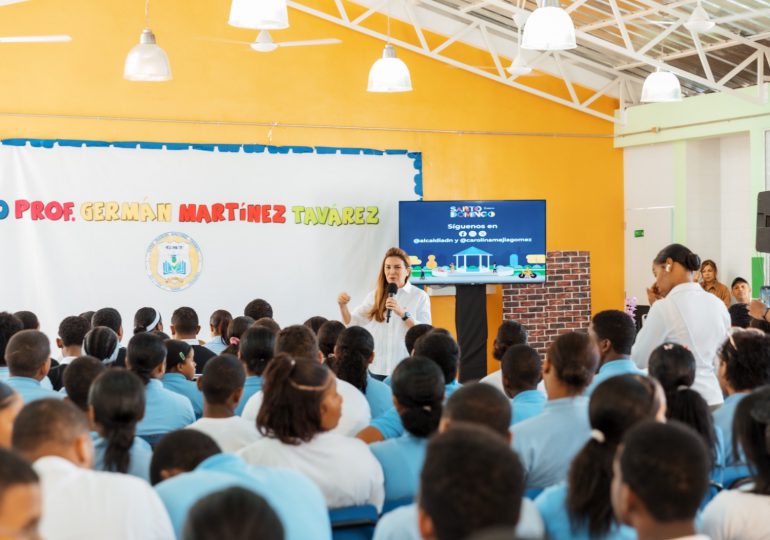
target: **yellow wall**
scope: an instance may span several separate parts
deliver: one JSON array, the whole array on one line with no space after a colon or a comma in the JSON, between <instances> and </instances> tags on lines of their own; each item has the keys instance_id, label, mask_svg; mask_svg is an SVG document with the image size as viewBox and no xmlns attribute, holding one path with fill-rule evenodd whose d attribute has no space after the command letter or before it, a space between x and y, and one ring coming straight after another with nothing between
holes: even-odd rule
<instances>
[{"instance_id":1,"label":"yellow wall","mask_svg":"<svg viewBox=\"0 0 770 540\"><path fill-rule=\"evenodd\" d=\"M382 42L290 9L291 29L273 33L276 40L339 37L344 43L336 46L285 49L263 55L246 47L206 41L200 38L254 39L256 32L227 26L229 0L152 0L151 24L171 60L175 80L167 83L131 83L121 79L125 54L134 45L143 26L142 0L35 0L0 8L0 35L69 33L75 40L68 44L0 45L0 112L72 116L99 116L244 122L269 122L338 125L612 135L612 124L406 51L398 51L411 69L415 92L385 96L365 92L369 67L382 52ZM623 307L623 201L622 152L612 148L612 138L482 136L426 133L273 128L272 144L404 148L423 152L425 199L546 199L548 203L548 250L589 250L592 254L593 311ZM78 138L199 142L268 143L268 127L137 122L0 115L0 137ZM451 328L454 320L454 299L434 300L435 321ZM493 335L500 321L500 295L490 301L490 331ZM534 81L540 86L564 86L544 76ZM608 113L616 102L603 98L597 102Z\"/></svg>"}]
</instances>

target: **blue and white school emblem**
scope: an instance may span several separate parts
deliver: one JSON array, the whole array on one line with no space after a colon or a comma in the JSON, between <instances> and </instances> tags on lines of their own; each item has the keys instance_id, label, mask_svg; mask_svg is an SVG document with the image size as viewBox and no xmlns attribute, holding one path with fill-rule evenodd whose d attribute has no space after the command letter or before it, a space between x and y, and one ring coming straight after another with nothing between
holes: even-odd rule
<instances>
[{"instance_id":1,"label":"blue and white school emblem","mask_svg":"<svg viewBox=\"0 0 770 540\"><path fill-rule=\"evenodd\" d=\"M147 249L146 258L146 268L149 278L161 289L174 292L183 290L189 287L196 281L200 274L202 266L202 255L199 246L192 238L185 234L177 232L168 232L156 238Z\"/></svg>"}]
</instances>

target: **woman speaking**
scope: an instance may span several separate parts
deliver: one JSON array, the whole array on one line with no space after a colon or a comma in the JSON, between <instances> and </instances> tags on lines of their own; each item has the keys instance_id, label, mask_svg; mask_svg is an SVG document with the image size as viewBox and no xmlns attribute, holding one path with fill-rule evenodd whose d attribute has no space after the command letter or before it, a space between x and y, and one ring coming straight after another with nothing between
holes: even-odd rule
<instances>
[{"instance_id":1,"label":"woman speaking","mask_svg":"<svg viewBox=\"0 0 770 540\"><path fill-rule=\"evenodd\" d=\"M409 355L404 342L406 331L416 324L431 323L430 301L428 295L421 289L412 285L408 281L411 271L408 255L400 248L390 248L386 253L378 276L376 289L368 294L362 303L351 313L347 307L351 299L345 291L338 296L338 303L343 322L349 326L360 326L366 328L374 338L374 359L369 368L373 375L382 380L392 373L398 363Z\"/></svg>"}]
</instances>

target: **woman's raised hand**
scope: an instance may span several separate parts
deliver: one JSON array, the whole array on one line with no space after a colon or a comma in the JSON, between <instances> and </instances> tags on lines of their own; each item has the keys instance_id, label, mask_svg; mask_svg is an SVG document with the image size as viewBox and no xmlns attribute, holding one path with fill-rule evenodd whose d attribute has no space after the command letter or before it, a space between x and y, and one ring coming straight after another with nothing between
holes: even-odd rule
<instances>
[{"instance_id":1,"label":"woman's raised hand","mask_svg":"<svg viewBox=\"0 0 770 540\"><path fill-rule=\"evenodd\" d=\"M350 302L351 298L349 294L345 292L343 292L338 295L337 300L338 305L342 306L346 305Z\"/></svg>"}]
</instances>

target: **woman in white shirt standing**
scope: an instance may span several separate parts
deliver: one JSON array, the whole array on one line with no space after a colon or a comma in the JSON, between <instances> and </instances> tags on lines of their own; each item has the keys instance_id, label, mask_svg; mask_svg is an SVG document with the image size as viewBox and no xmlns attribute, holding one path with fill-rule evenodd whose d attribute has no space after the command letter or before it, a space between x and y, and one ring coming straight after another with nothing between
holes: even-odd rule
<instances>
[{"instance_id":1,"label":"woman in white shirt standing","mask_svg":"<svg viewBox=\"0 0 770 540\"><path fill-rule=\"evenodd\" d=\"M342 400L336 389L336 378L326 365L310 360L295 360L286 354L279 354L270 363L264 375L263 402L257 417L257 428L265 437L240 451L241 457L249 464L296 469L318 485L322 492L330 509L371 504L381 511L384 500L384 481L382 467L362 441L330 432L340 421Z\"/></svg>"},{"instance_id":2,"label":"woman in white shirt standing","mask_svg":"<svg viewBox=\"0 0 770 540\"><path fill-rule=\"evenodd\" d=\"M730 317L725 305L716 297L705 291L693 279L693 272L699 270L701 263L700 257L681 244L671 244L659 252L652 265L655 282L647 292L651 306L647 318L637 336L631 355L638 367L643 369L647 368L650 355L656 347L666 342L676 343L687 347L694 355L696 362L696 377L692 388L701 394L710 407L722 405L723 398L715 371L717 351L727 337L730 326Z\"/></svg>"},{"instance_id":3,"label":"woman in white shirt standing","mask_svg":"<svg viewBox=\"0 0 770 540\"><path fill-rule=\"evenodd\" d=\"M428 296L421 288L411 285L408 281L411 272L411 268L408 255L403 250L393 247L386 252L377 281L377 287L367 295L363 302L351 313L348 308L351 298L345 291L338 296L338 303L343 322L347 325L363 326L373 335L375 343L375 358L369 369L375 377L382 379L391 374L398 363L409 355L404 340L407 331L416 324L431 323L430 301ZM388 291L390 284L396 285L396 292L392 297Z\"/></svg>"}]
</instances>

